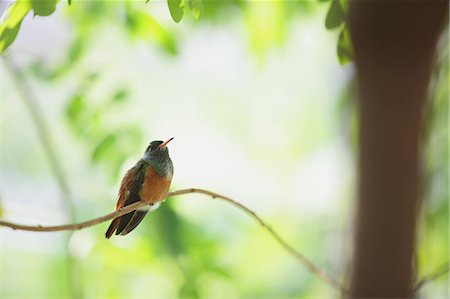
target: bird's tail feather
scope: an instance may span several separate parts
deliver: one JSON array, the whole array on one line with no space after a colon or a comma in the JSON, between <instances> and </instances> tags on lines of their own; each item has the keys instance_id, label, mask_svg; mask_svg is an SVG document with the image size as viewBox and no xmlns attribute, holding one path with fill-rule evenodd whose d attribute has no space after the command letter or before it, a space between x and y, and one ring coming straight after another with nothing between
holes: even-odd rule
<instances>
[{"instance_id":1,"label":"bird's tail feather","mask_svg":"<svg viewBox=\"0 0 450 299\"><path fill-rule=\"evenodd\" d=\"M136 210L136 212L135 210L127 223L126 223L124 228L120 230L119 228L116 232L116 234L125 235L127 234L136 228L146 215L148 211L147 209L146 211L140 210Z\"/></svg>"},{"instance_id":2,"label":"bird's tail feather","mask_svg":"<svg viewBox=\"0 0 450 299\"><path fill-rule=\"evenodd\" d=\"M105 235L106 238L109 239L117 229L118 227L120 218L115 218L111 223L106 232Z\"/></svg>"}]
</instances>

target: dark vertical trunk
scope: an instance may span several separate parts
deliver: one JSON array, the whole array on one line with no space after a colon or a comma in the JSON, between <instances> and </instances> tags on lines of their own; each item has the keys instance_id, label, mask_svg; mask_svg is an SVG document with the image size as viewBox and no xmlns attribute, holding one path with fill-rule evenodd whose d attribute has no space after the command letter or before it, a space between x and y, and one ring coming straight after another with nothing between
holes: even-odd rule
<instances>
[{"instance_id":1,"label":"dark vertical trunk","mask_svg":"<svg viewBox=\"0 0 450 299\"><path fill-rule=\"evenodd\" d=\"M418 200L419 176L419 135L432 65L435 47L448 11L448 2L439 0L429 1L367 1L353 0L350 5L349 26L354 47L359 91L360 127L359 165L359 198L355 221L356 229L353 268L351 282L351 297L403 298L411 296L410 291L413 277L412 268Z\"/></svg>"}]
</instances>

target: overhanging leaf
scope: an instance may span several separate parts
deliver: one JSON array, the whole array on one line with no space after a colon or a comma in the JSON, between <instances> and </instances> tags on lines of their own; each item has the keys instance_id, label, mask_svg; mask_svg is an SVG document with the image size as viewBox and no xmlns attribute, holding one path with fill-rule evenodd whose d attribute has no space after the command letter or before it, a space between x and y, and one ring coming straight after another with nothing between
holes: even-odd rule
<instances>
[{"instance_id":1,"label":"overhanging leaf","mask_svg":"<svg viewBox=\"0 0 450 299\"><path fill-rule=\"evenodd\" d=\"M338 40L337 49L337 53L339 62L341 65L345 65L349 63L354 60L354 52L349 33L347 26L343 26L345 27L341 30Z\"/></svg>"},{"instance_id":2,"label":"overhanging leaf","mask_svg":"<svg viewBox=\"0 0 450 299\"><path fill-rule=\"evenodd\" d=\"M188 0L188 4L191 12L195 19L199 19L203 13L203 9L204 9L202 0Z\"/></svg>"},{"instance_id":3,"label":"overhanging leaf","mask_svg":"<svg viewBox=\"0 0 450 299\"><path fill-rule=\"evenodd\" d=\"M170 13L173 20L178 23L179 22L180 22L183 16L184 12L184 0L167 0Z\"/></svg>"},{"instance_id":4,"label":"overhanging leaf","mask_svg":"<svg viewBox=\"0 0 450 299\"><path fill-rule=\"evenodd\" d=\"M333 0L328 11L325 22L325 25L327 29L333 29L338 27L344 23L345 21L345 15L339 0Z\"/></svg>"},{"instance_id":5,"label":"overhanging leaf","mask_svg":"<svg viewBox=\"0 0 450 299\"><path fill-rule=\"evenodd\" d=\"M12 44L16 37L20 28L22 21L27 14L32 8L31 1L25 0L23 1L17 1L10 6L6 11L3 23L0 26L0 53L2 53Z\"/></svg>"},{"instance_id":6,"label":"overhanging leaf","mask_svg":"<svg viewBox=\"0 0 450 299\"><path fill-rule=\"evenodd\" d=\"M339 3L342 10L344 14L344 16L347 16L349 11L349 1L351 0L339 0Z\"/></svg>"},{"instance_id":7,"label":"overhanging leaf","mask_svg":"<svg viewBox=\"0 0 450 299\"><path fill-rule=\"evenodd\" d=\"M164 50L173 55L177 54L177 48L175 40L173 33L167 30L162 26L150 15L146 13L139 11L131 11L131 10L127 12L127 25L133 36L140 39L155 42L163 48Z\"/></svg>"},{"instance_id":8,"label":"overhanging leaf","mask_svg":"<svg viewBox=\"0 0 450 299\"><path fill-rule=\"evenodd\" d=\"M53 13L56 9L56 5L59 0L33 0L33 7L34 15L43 16L47 16Z\"/></svg>"}]
</instances>

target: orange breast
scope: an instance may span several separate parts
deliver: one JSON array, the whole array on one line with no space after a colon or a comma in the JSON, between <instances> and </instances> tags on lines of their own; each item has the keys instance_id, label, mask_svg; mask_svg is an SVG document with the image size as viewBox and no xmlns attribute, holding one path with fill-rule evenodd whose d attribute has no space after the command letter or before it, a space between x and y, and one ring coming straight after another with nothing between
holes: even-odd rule
<instances>
[{"instance_id":1,"label":"orange breast","mask_svg":"<svg viewBox=\"0 0 450 299\"><path fill-rule=\"evenodd\" d=\"M154 203L160 201L164 199L169 189L171 181L171 178L165 178L158 175L152 166L147 166L146 172L143 184L140 194L141 200L150 203Z\"/></svg>"}]
</instances>

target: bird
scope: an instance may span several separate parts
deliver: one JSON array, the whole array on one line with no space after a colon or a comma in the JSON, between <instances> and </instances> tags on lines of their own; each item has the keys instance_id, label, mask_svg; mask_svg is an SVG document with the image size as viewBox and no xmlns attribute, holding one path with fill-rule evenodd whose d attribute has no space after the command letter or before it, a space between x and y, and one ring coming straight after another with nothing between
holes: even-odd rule
<instances>
[{"instance_id":1,"label":"bird","mask_svg":"<svg viewBox=\"0 0 450 299\"><path fill-rule=\"evenodd\" d=\"M149 203L149 205L114 219L106 231L105 236L108 240L114 233L117 235L125 235L134 230L143 219L150 209L156 209L165 198L168 192L172 179L174 170L167 146L169 142L173 140L173 137L163 142L159 140L152 141L147 147L143 156L133 167L128 170L123 178L119 189L116 210L139 201L143 201Z\"/></svg>"}]
</instances>

